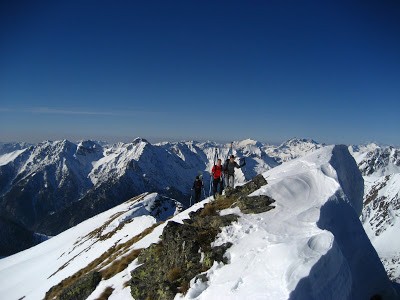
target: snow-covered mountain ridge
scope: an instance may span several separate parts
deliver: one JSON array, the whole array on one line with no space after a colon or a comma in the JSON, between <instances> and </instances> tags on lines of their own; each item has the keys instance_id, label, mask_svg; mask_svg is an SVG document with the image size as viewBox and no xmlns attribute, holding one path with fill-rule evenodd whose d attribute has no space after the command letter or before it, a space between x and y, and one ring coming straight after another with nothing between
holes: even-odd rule
<instances>
[{"instance_id":1,"label":"snow-covered mountain ridge","mask_svg":"<svg viewBox=\"0 0 400 300\"><path fill-rule=\"evenodd\" d=\"M362 208L363 180L353 159L345 146L328 146L304 157L285 163L264 173L262 177L268 180L247 196L252 204L271 198L275 200L274 209L256 213L244 213L239 203L244 195L232 199L233 206L225 208L224 203L236 194L229 193L213 202L207 199L176 215L162 224L157 224L157 218L150 215L156 195L143 195L88 220L33 248L0 260L0 278L7 277L8 281L0 281L0 294L8 299L42 299L52 286L59 286L51 292L70 293L69 284L76 288L81 287L82 282L92 282L90 287L83 289L87 299L97 299L104 291L111 299L131 299L134 288L133 283L145 275L146 263L141 264L142 253L153 243L153 249L159 249L160 235L164 245L165 231L168 225L190 227L198 213L205 217L212 211L221 218L236 214L236 220L222 228L211 246L215 248L224 245L224 261L208 264L208 257L200 248L198 258L200 264L208 265L199 276L193 277L188 286L186 294L177 294L174 299L370 299L374 296L383 299L399 299L375 251L365 233L358 218ZM166 278L172 285L181 279L179 269L184 267L178 264L164 267L171 269ZM177 243L176 257L187 248ZM167 208L169 216L175 214L175 203ZM80 278L71 283L73 273ZM246 188L238 188L238 194Z\"/></svg>"},{"instance_id":2,"label":"snow-covered mountain ridge","mask_svg":"<svg viewBox=\"0 0 400 300\"><path fill-rule=\"evenodd\" d=\"M208 195L209 175L216 154L224 160L228 155L230 144L223 145L215 143L184 142L152 144L144 139L138 138L130 143L120 143L109 145L92 141L82 141L76 144L66 140L60 141L45 141L34 146L21 144L12 144L2 148L3 153L0 157L0 218L6 229L1 234L6 239L10 233L24 230L24 235L20 234L22 239L27 240L26 235L32 235L36 232L52 236L65 230L140 193L151 191L176 199L187 205L195 175L203 174ZM238 156L246 158L247 164L245 168L237 171L236 182L244 182L258 174L278 165L280 160L279 153L272 151L274 147L250 140L234 142L233 153ZM0 255L9 255L25 248L27 244L19 243L19 237L15 235L12 242L0 248ZM285 146L286 156L291 147ZM271 157L268 152L275 152Z\"/></svg>"}]
</instances>

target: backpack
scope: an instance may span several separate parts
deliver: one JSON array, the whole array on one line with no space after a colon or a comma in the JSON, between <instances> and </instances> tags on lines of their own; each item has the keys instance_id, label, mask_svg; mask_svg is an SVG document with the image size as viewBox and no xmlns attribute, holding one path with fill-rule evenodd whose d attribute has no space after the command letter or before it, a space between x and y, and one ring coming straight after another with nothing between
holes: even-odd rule
<instances>
[{"instance_id":1,"label":"backpack","mask_svg":"<svg viewBox=\"0 0 400 300\"><path fill-rule=\"evenodd\" d=\"M227 171L228 173L228 169L229 159L226 159L226 160L223 165L222 167L222 171L226 173Z\"/></svg>"},{"instance_id":2,"label":"backpack","mask_svg":"<svg viewBox=\"0 0 400 300\"><path fill-rule=\"evenodd\" d=\"M203 184L201 180L196 180L194 186L195 184L195 189L199 190L200 189L201 189Z\"/></svg>"}]
</instances>

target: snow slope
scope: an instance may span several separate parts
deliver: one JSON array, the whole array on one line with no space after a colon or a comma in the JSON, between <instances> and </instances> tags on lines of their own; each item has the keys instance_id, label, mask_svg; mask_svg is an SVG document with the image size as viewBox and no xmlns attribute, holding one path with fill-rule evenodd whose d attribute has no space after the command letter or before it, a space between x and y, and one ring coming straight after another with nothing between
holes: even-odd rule
<instances>
[{"instance_id":1,"label":"snow slope","mask_svg":"<svg viewBox=\"0 0 400 300\"><path fill-rule=\"evenodd\" d=\"M0 260L0 291L1 299L43 299L46 292L53 286L57 284L63 279L73 274L93 261L112 247L122 244L145 229L177 213L181 208L177 202L171 199L163 198L156 194L143 194L86 221L34 247L9 257Z\"/></svg>"},{"instance_id":2,"label":"snow slope","mask_svg":"<svg viewBox=\"0 0 400 300\"><path fill-rule=\"evenodd\" d=\"M391 279L400 284L400 240L398 237L400 230L400 173L383 176L368 182L366 190L365 205L362 216L362 220L365 230L378 253Z\"/></svg>"},{"instance_id":3,"label":"snow slope","mask_svg":"<svg viewBox=\"0 0 400 300\"><path fill-rule=\"evenodd\" d=\"M17 143L4 143L0 142L0 155L1 155L13 152L17 150L23 150L32 146L33 146L32 144L24 143L25 142Z\"/></svg>"},{"instance_id":4,"label":"snow slope","mask_svg":"<svg viewBox=\"0 0 400 300\"><path fill-rule=\"evenodd\" d=\"M364 176L365 185L364 200L364 206L361 220L368 236L378 253L384 265L387 272L392 280L400 284L400 245L398 242L398 237L400 218L400 150L393 147L384 147L373 143L366 145L348 147L353 156L354 156L360 170Z\"/></svg>"},{"instance_id":5,"label":"snow slope","mask_svg":"<svg viewBox=\"0 0 400 300\"><path fill-rule=\"evenodd\" d=\"M20 150L16 150L12 152L3 154L4 155L0 155L0 166L5 165L9 163L14 160L22 153L26 150L24 149Z\"/></svg>"}]
</instances>

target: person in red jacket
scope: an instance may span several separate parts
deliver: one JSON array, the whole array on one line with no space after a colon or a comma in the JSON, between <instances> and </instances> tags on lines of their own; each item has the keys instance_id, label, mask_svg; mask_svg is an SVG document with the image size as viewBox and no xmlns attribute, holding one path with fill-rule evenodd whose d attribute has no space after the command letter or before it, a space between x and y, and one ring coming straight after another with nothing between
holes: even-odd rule
<instances>
[{"instance_id":1,"label":"person in red jacket","mask_svg":"<svg viewBox=\"0 0 400 300\"><path fill-rule=\"evenodd\" d=\"M214 165L211 171L213 176L213 196L215 200L216 198L217 190L220 195L221 195L223 190L222 171L221 159L218 159L216 165ZM218 189L218 185L219 187L219 192Z\"/></svg>"}]
</instances>

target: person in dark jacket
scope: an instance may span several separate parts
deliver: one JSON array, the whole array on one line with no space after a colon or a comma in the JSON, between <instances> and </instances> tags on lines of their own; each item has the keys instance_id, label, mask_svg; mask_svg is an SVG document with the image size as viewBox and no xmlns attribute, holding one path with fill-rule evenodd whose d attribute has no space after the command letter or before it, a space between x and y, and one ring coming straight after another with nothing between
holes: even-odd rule
<instances>
[{"instance_id":1,"label":"person in dark jacket","mask_svg":"<svg viewBox=\"0 0 400 300\"><path fill-rule=\"evenodd\" d=\"M215 200L216 198L217 191L221 196L223 190L222 171L222 167L221 163L222 163L221 159L218 159L216 165L214 165L211 171L213 176L213 196ZM219 186L219 190L218 192L218 188Z\"/></svg>"},{"instance_id":2,"label":"person in dark jacket","mask_svg":"<svg viewBox=\"0 0 400 300\"><path fill-rule=\"evenodd\" d=\"M236 163L234 155L231 155L224 165L224 170L225 186L228 187L234 188L235 168L240 168L246 165L245 161L240 165Z\"/></svg>"},{"instance_id":3,"label":"person in dark jacket","mask_svg":"<svg viewBox=\"0 0 400 300\"><path fill-rule=\"evenodd\" d=\"M196 176L196 178L193 184L193 188L195 192L195 203L196 203L200 202L202 187L203 189L203 182L200 176Z\"/></svg>"}]
</instances>

